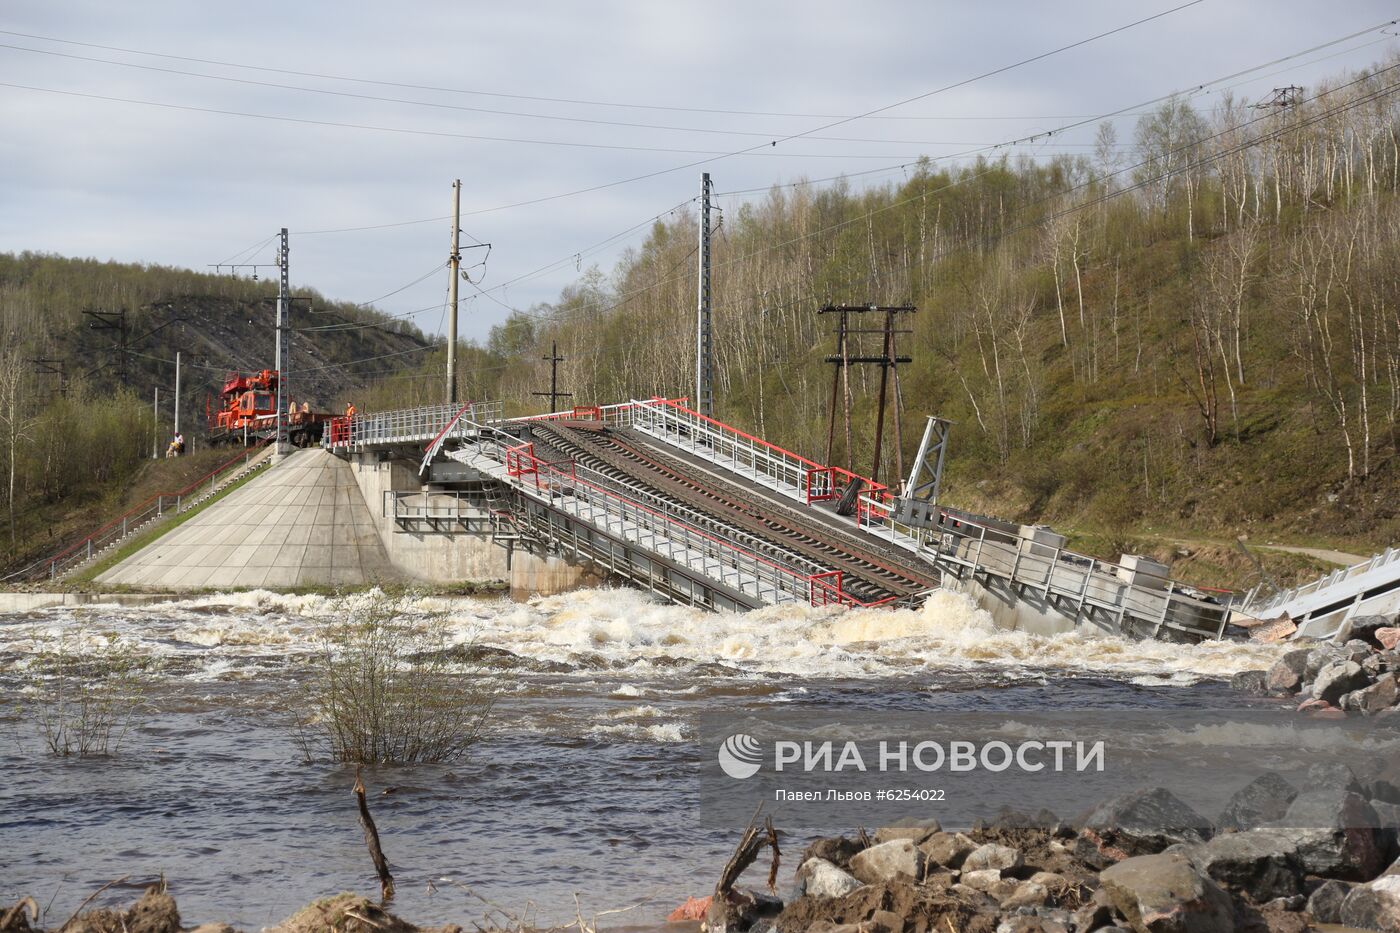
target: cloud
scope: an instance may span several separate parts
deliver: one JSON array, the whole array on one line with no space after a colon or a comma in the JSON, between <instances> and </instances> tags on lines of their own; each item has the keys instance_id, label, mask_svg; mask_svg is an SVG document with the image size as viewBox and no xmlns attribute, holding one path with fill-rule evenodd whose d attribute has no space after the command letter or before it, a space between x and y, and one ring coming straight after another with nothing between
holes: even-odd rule
<instances>
[{"instance_id":1,"label":"cloud","mask_svg":"<svg viewBox=\"0 0 1400 933\"><path fill-rule=\"evenodd\" d=\"M701 167L510 211L478 211L673 168L703 156L463 139L291 122L351 123L420 131L622 146L731 151L832 122L822 117L756 116L704 110L846 115L867 111L1077 40L1172 4L1114 4L835 2L518 3L298 4L253 0L234 9L170 0L125 4L23 0L8 5L0 29L207 60L186 62L4 35L3 44L207 75L443 105L435 107L315 93L0 48L0 81L87 94L284 117L278 121L0 88L0 247L203 268L276 232L390 224L449 213L452 179L463 179L464 229L493 246L485 288L571 255L694 195ZM1054 128L1060 115L1100 113L1284 55L1389 17L1389 4L1368 1L1345 5L1211 0L1139 28L899 109L884 116L957 118L860 120L817 134L876 142L804 139L706 165L722 191L888 166L920 153L938 154ZM361 301L385 294L446 260L448 226L442 221L351 233L293 236L292 278L336 298ZM1371 61L1386 49L1373 45L1255 79L1237 90L1248 97ZM521 308L554 298L576 272L570 262L496 296ZM207 64L208 60L519 96L509 97L348 82ZM390 313L441 305L446 271L380 305ZM480 339L507 311L478 297L463 316L462 334ZM483 110L649 124L651 128L534 119ZM643 242L645 227L592 259L607 269L623 249ZM692 110L570 104L530 97L651 104ZM1093 126L1056 140L1057 147L1091 142ZM441 316L431 311L413 319L431 331Z\"/></svg>"}]
</instances>

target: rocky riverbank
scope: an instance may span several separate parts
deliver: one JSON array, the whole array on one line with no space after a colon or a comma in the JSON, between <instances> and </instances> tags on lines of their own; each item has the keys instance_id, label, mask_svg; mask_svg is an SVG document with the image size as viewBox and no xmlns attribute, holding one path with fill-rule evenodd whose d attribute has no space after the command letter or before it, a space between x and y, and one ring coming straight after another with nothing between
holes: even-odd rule
<instances>
[{"instance_id":1,"label":"rocky riverbank","mask_svg":"<svg viewBox=\"0 0 1400 933\"><path fill-rule=\"evenodd\" d=\"M1393 716L1400 712L1400 616L1363 616L1345 622L1331 640L1307 642L1285 655L1269 669L1245 671L1233 676L1232 685L1245 692L1297 698L1297 710L1318 716L1344 718L1348 714Z\"/></svg>"},{"instance_id":2,"label":"rocky riverbank","mask_svg":"<svg viewBox=\"0 0 1400 933\"><path fill-rule=\"evenodd\" d=\"M874 835L817 839L801 854L790 901L735 890L726 908L694 901L674 919L703 917L709 930L846 933L924 933L1266 933L1302 933L1323 924L1400 933L1400 854L1395 827L1400 816L1400 789L1385 779L1363 782L1345 766L1318 766L1298 788L1277 774L1266 774L1240 790L1214 820L1203 817L1163 788L1140 791L1110 801L1076 823L1012 814L968 832L945 832L936 821L879 829Z\"/></svg>"},{"instance_id":3,"label":"rocky riverbank","mask_svg":"<svg viewBox=\"0 0 1400 933\"><path fill-rule=\"evenodd\" d=\"M964 832L946 831L934 820L815 840L802 851L785 887L788 898L732 886L723 897L694 898L670 915L678 930L701 928L713 933L1228 933L1306 933L1323 925L1400 933L1400 788L1381 775L1364 781L1344 765L1320 765L1296 786L1277 774L1265 774L1239 790L1215 819L1205 818L1162 787L1117 797L1077 821L1058 821L1044 811L1030 816L1012 813ZM363 897L344 894L316 902L266 930L270 933L459 933L461 926L418 927ZM173 897L158 885L128 909L95 908L47 929L54 933L236 933L224 923L184 927ZM0 913L0 933L42 933L37 904L27 899ZM524 931L523 923L467 921L466 929ZM659 919L628 912L629 925ZM567 928L590 932L595 926L581 919Z\"/></svg>"}]
</instances>

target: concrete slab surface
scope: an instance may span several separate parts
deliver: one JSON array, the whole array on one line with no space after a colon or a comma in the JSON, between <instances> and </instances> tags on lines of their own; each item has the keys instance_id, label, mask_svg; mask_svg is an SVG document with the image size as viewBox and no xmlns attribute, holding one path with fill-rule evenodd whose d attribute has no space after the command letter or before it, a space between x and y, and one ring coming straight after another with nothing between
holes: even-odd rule
<instances>
[{"instance_id":1,"label":"concrete slab surface","mask_svg":"<svg viewBox=\"0 0 1400 933\"><path fill-rule=\"evenodd\" d=\"M397 579L378 533L365 533L376 526L349 465L321 449L298 450L127 559L97 577L99 583L170 589L249 587L291 587L320 584L361 585Z\"/></svg>"}]
</instances>

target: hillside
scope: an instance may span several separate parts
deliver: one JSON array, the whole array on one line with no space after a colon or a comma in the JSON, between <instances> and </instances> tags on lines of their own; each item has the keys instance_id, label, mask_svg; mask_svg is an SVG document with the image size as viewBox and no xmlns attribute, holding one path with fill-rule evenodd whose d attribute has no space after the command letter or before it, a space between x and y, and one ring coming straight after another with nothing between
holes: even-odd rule
<instances>
[{"instance_id":1,"label":"hillside","mask_svg":"<svg viewBox=\"0 0 1400 933\"><path fill-rule=\"evenodd\" d=\"M20 566L97 526L108 515L118 513L136 489L165 482L176 488L187 470L148 467L153 444L163 448L173 427L174 359L181 352L181 428L197 451L205 426L206 400L216 396L227 373L273 366L276 283L167 268L25 253L0 255L0 403L0 468L5 490L3 568ZM373 310L327 300L313 290L294 287L293 294L310 300L295 304L287 382L292 399L335 411L351 399L358 402L372 380L401 370L433 352L422 332ZM125 312L125 344L120 329L94 329L91 311ZM162 391L159 425L152 418L154 388Z\"/></svg>"},{"instance_id":2,"label":"hillside","mask_svg":"<svg viewBox=\"0 0 1400 933\"><path fill-rule=\"evenodd\" d=\"M824 458L835 344L823 304L916 304L898 348L914 360L899 369L905 463L912 457L926 413L955 421L945 500L955 505L1068 530L1078 544L1105 558L1144 548L1175 559L1193 576L1240 583L1253 575L1252 564L1230 549L1237 535L1366 553L1400 539L1400 282L1393 269L1400 237L1400 127L1391 62L1306 90L1296 105L1260 110L1223 94L1208 111L1174 99L1139 120L1132 140L1120 142L1106 124L1095 157L999 158L948 168L925 162L894 183L859 189L844 181L785 184L761 196L723 198L724 219L713 244L717 414L818 460ZM582 402L690 393L693 380L696 223L693 216L661 222L609 272L590 270L550 305L517 312L492 335L488 391L520 411L539 409L530 392L547 382L547 349L559 342L562 386ZM832 461L869 472L877 367L852 371L853 449L847 452L839 425ZM889 454L881 480L898 482Z\"/></svg>"}]
</instances>

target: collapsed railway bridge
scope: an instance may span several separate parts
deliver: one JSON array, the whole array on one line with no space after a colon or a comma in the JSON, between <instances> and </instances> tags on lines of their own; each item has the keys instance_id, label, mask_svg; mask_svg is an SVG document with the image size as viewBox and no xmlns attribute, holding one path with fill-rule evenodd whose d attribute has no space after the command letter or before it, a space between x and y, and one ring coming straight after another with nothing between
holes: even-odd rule
<instances>
[{"instance_id":1,"label":"collapsed railway bridge","mask_svg":"<svg viewBox=\"0 0 1400 933\"><path fill-rule=\"evenodd\" d=\"M672 601L717 610L744 610L786 603L864 607L915 607L938 586L965 591L1007 626L1055 633L1084 627L1110 633L1184 641L1220 638L1227 628L1227 607L1169 580L1161 566L1130 557L1115 565L1067 550L1060 536L908 498L848 470L815 462L689 409L679 400L659 398L516 419L503 419L499 403L408 409L331 420L324 443L330 453L363 467L399 463L400 481L379 489L383 522L405 536L468 536L500 546L513 557L562 559L632 581ZM402 464L414 465L413 483L403 481Z\"/></svg>"}]
</instances>

